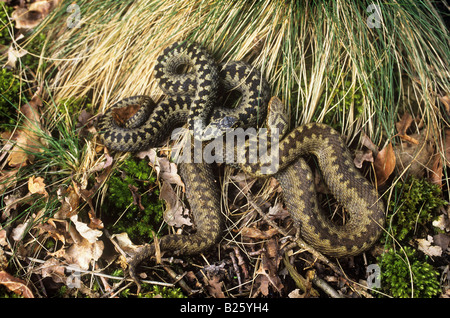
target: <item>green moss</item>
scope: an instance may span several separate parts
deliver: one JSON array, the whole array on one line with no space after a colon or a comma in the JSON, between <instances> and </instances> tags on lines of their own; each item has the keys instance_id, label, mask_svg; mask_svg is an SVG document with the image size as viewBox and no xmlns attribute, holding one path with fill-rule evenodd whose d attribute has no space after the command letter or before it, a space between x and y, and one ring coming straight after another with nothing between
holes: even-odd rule
<instances>
[{"instance_id":1,"label":"green moss","mask_svg":"<svg viewBox=\"0 0 450 318\"><path fill-rule=\"evenodd\" d=\"M142 284L143 293L142 291L139 296L141 297L148 298L160 297L165 298L186 298L186 297L182 292L180 288L170 288L170 287L154 285ZM149 291L147 292L145 291L148 287Z\"/></svg>"},{"instance_id":2,"label":"green moss","mask_svg":"<svg viewBox=\"0 0 450 318\"><path fill-rule=\"evenodd\" d=\"M405 247L404 249L405 253L401 252L397 252L391 249L380 257L379 261L381 272L381 288L383 292L397 298L408 298L412 296L415 298L430 298L440 294L440 287L438 277L438 273L431 265L426 262L419 260L417 254L413 248Z\"/></svg>"},{"instance_id":3,"label":"green moss","mask_svg":"<svg viewBox=\"0 0 450 318\"><path fill-rule=\"evenodd\" d=\"M39 62L40 58L39 57L42 53L46 39L46 35L42 32L31 35L31 36L26 38L23 43L19 43L29 52L21 58L20 62L21 60L22 65L32 70L36 73L40 70L44 70L46 67L46 60L44 60L39 69Z\"/></svg>"},{"instance_id":4,"label":"green moss","mask_svg":"<svg viewBox=\"0 0 450 318\"><path fill-rule=\"evenodd\" d=\"M21 85L20 80L16 78L12 72L5 69L1 69L0 72L0 121L1 129L15 124L16 120L16 116L17 110L19 106L21 90Z\"/></svg>"},{"instance_id":5,"label":"green moss","mask_svg":"<svg viewBox=\"0 0 450 318\"><path fill-rule=\"evenodd\" d=\"M6 6L5 7L4 3L0 3L0 45L5 45L5 46L9 45L11 41L11 37L9 33L9 28L8 26L10 22L9 18L11 15L14 9L12 7Z\"/></svg>"},{"instance_id":6,"label":"green moss","mask_svg":"<svg viewBox=\"0 0 450 318\"><path fill-rule=\"evenodd\" d=\"M448 203L441 198L441 189L436 185L430 183L424 179L418 179L414 177L410 177L403 183L400 182L395 185L389 205L388 219L391 229L391 233L398 241L402 241L410 239L414 233L422 228L432 220L434 216L434 211L441 206Z\"/></svg>"},{"instance_id":7,"label":"green moss","mask_svg":"<svg viewBox=\"0 0 450 318\"><path fill-rule=\"evenodd\" d=\"M120 168L115 171L108 182L107 202L105 202L106 212L105 217L112 218L113 225L111 230L116 233L125 231L133 242L146 242L152 238L152 231L156 231L162 221L163 213L163 207L162 202L159 198L159 190L156 184L156 179L151 168L146 160L137 160L131 157L124 161ZM133 203L133 191L135 192L135 196L140 197L141 205Z\"/></svg>"},{"instance_id":8,"label":"green moss","mask_svg":"<svg viewBox=\"0 0 450 318\"><path fill-rule=\"evenodd\" d=\"M90 101L89 101L87 97L80 97L78 98L72 98L64 99L58 102L57 107L60 112L64 114L66 113L70 115L72 117L78 116L80 112L84 109L88 111L92 109L92 105Z\"/></svg>"}]
</instances>

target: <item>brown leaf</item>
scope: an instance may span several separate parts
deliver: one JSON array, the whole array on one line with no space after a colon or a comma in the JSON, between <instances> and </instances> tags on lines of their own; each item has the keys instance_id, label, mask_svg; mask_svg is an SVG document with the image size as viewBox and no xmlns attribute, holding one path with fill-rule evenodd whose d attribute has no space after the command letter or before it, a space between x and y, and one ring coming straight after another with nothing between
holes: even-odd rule
<instances>
[{"instance_id":1,"label":"brown leaf","mask_svg":"<svg viewBox=\"0 0 450 318\"><path fill-rule=\"evenodd\" d=\"M33 270L34 273L42 275L43 278L47 277L51 277L54 282L59 283L65 283L67 282L67 278L65 274L65 266L61 265L63 264L55 258L51 258L46 261L40 266L39 266Z\"/></svg>"},{"instance_id":2,"label":"brown leaf","mask_svg":"<svg viewBox=\"0 0 450 318\"><path fill-rule=\"evenodd\" d=\"M74 224L77 231L82 237L90 243L93 244L97 242L99 237L103 234L103 232L99 230L90 228L87 224L78 220L78 215L73 215L70 219L73 223Z\"/></svg>"},{"instance_id":3,"label":"brown leaf","mask_svg":"<svg viewBox=\"0 0 450 318\"><path fill-rule=\"evenodd\" d=\"M277 234L278 232L276 229L272 228L266 231L262 231L259 229L255 228L243 227L241 231L241 235L245 237L256 239L268 239Z\"/></svg>"},{"instance_id":4,"label":"brown leaf","mask_svg":"<svg viewBox=\"0 0 450 318\"><path fill-rule=\"evenodd\" d=\"M288 217L290 216L290 215L289 211L285 208L281 202L277 202L274 206L269 208L268 215L272 220L283 220Z\"/></svg>"},{"instance_id":5,"label":"brown leaf","mask_svg":"<svg viewBox=\"0 0 450 318\"><path fill-rule=\"evenodd\" d=\"M442 187L443 168L442 159L440 155L435 155L433 159L432 160L432 167L429 178L431 183L435 184L441 187Z\"/></svg>"},{"instance_id":6,"label":"brown leaf","mask_svg":"<svg viewBox=\"0 0 450 318\"><path fill-rule=\"evenodd\" d=\"M36 1L30 4L28 8L20 7L15 10L12 14L12 18L16 23L15 27L19 29L31 29L37 26L51 11L55 7L59 4L61 0L48 0L46 1Z\"/></svg>"},{"instance_id":7,"label":"brown leaf","mask_svg":"<svg viewBox=\"0 0 450 318\"><path fill-rule=\"evenodd\" d=\"M60 200L61 202L61 206L59 210L55 213L54 217L60 219L64 219L69 218L75 214L76 214L79 205L80 197L71 185L67 189L62 191Z\"/></svg>"},{"instance_id":8,"label":"brown leaf","mask_svg":"<svg viewBox=\"0 0 450 318\"><path fill-rule=\"evenodd\" d=\"M361 140L361 143L366 147L371 150L374 154L377 154L378 152L378 148L371 140L367 135L363 133Z\"/></svg>"},{"instance_id":9,"label":"brown leaf","mask_svg":"<svg viewBox=\"0 0 450 318\"><path fill-rule=\"evenodd\" d=\"M118 125L122 127L126 127L125 126L126 121L136 114L139 109L140 109L141 105L139 104L130 104L124 107L118 108L113 109L112 114L113 118Z\"/></svg>"},{"instance_id":10,"label":"brown leaf","mask_svg":"<svg viewBox=\"0 0 450 318\"><path fill-rule=\"evenodd\" d=\"M8 50L7 55L8 53L8 60L6 64L8 66L14 69L16 68L16 64L18 59L28 54L28 51L27 51L23 49L18 49L20 50L15 49L13 45L11 45Z\"/></svg>"},{"instance_id":11,"label":"brown leaf","mask_svg":"<svg viewBox=\"0 0 450 318\"><path fill-rule=\"evenodd\" d=\"M4 271L0 271L0 284L4 285L7 288L11 291L17 294L26 298L34 298L34 296L30 289L27 287L25 281L22 280L11 275Z\"/></svg>"},{"instance_id":12,"label":"brown leaf","mask_svg":"<svg viewBox=\"0 0 450 318\"><path fill-rule=\"evenodd\" d=\"M36 193L44 195L46 197L49 195L45 189L46 186L42 177L37 177L33 176L29 178L28 183L28 188L30 192L30 193L34 194Z\"/></svg>"},{"instance_id":13,"label":"brown leaf","mask_svg":"<svg viewBox=\"0 0 450 318\"><path fill-rule=\"evenodd\" d=\"M69 249L65 250L64 257L70 264L77 264L81 269L88 270L90 265L91 261L97 261L103 253L104 245L103 241L98 240L91 244L87 239L82 239L79 243L73 244Z\"/></svg>"},{"instance_id":14,"label":"brown leaf","mask_svg":"<svg viewBox=\"0 0 450 318\"><path fill-rule=\"evenodd\" d=\"M25 117L23 128L14 134L11 139L15 141L16 143L10 152L8 159L8 164L13 167L25 165L29 162L33 162L34 156L29 153L36 152L42 152L42 147L39 138L35 132L41 127L40 122L40 115L39 108L43 104L37 91L28 104L20 106L20 111Z\"/></svg>"},{"instance_id":15,"label":"brown leaf","mask_svg":"<svg viewBox=\"0 0 450 318\"><path fill-rule=\"evenodd\" d=\"M184 225L192 226L191 220L187 217L189 213L188 214L188 209L185 209L180 199L168 182L163 182L160 193L160 199L166 201L166 209L164 212L164 219L167 224L171 226L180 227Z\"/></svg>"},{"instance_id":16,"label":"brown leaf","mask_svg":"<svg viewBox=\"0 0 450 318\"><path fill-rule=\"evenodd\" d=\"M444 104L445 109L448 115L450 115L450 97L448 94L444 96L439 96L440 101Z\"/></svg>"},{"instance_id":17,"label":"brown leaf","mask_svg":"<svg viewBox=\"0 0 450 318\"><path fill-rule=\"evenodd\" d=\"M6 246L8 244L6 240L7 234L5 230L3 229L2 228L0 224L0 246Z\"/></svg>"},{"instance_id":18,"label":"brown leaf","mask_svg":"<svg viewBox=\"0 0 450 318\"><path fill-rule=\"evenodd\" d=\"M257 271L258 276L256 277L255 282L260 284L259 288L261 292L264 296L267 296L269 292L269 286L271 286L280 294L284 286L278 274L279 259L278 255L279 249L276 240L272 239L267 242L266 250L262 253L262 258L259 269Z\"/></svg>"},{"instance_id":19,"label":"brown leaf","mask_svg":"<svg viewBox=\"0 0 450 318\"><path fill-rule=\"evenodd\" d=\"M427 255L431 256L432 257L437 256L441 256L443 251L441 247L437 245L433 245L433 239L429 234L427 238L428 239L418 239L416 240L418 244L418 249Z\"/></svg>"},{"instance_id":20,"label":"brown leaf","mask_svg":"<svg viewBox=\"0 0 450 318\"><path fill-rule=\"evenodd\" d=\"M408 128L409 128L413 121L413 117L408 113L404 113L400 121L395 124L399 135L406 135L406 132Z\"/></svg>"},{"instance_id":21,"label":"brown leaf","mask_svg":"<svg viewBox=\"0 0 450 318\"><path fill-rule=\"evenodd\" d=\"M360 169L365 161L370 162L374 162L372 150L368 149L369 150L361 151L356 151L355 154L354 163L356 167Z\"/></svg>"},{"instance_id":22,"label":"brown leaf","mask_svg":"<svg viewBox=\"0 0 450 318\"><path fill-rule=\"evenodd\" d=\"M396 166L400 173L406 169L407 169L410 174L417 177L422 178L427 168L432 170L432 161L434 154L434 148L426 138L426 133L422 133L420 134L415 134L411 135L418 143L413 143L401 140L394 148L394 152L396 157Z\"/></svg>"},{"instance_id":23,"label":"brown leaf","mask_svg":"<svg viewBox=\"0 0 450 318\"><path fill-rule=\"evenodd\" d=\"M128 187L132 195L133 199L133 204L138 207L141 211L145 210L145 208L142 204L141 200L141 196L139 192L137 187L133 185L129 184Z\"/></svg>"},{"instance_id":24,"label":"brown leaf","mask_svg":"<svg viewBox=\"0 0 450 318\"><path fill-rule=\"evenodd\" d=\"M225 296L222 290L223 284L223 283L218 276L214 276L210 279L208 279L208 285L207 287L209 294L216 298L225 298Z\"/></svg>"},{"instance_id":25,"label":"brown leaf","mask_svg":"<svg viewBox=\"0 0 450 318\"><path fill-rule=\"evenodd\" d=\"M375 159L374 164L376 174L377 178L377 185L381 185L385 183L394 170L396 161L395 155L393 149L392 144L390 141L387 146L380 151Z\"/></svg>"}]
</instances>

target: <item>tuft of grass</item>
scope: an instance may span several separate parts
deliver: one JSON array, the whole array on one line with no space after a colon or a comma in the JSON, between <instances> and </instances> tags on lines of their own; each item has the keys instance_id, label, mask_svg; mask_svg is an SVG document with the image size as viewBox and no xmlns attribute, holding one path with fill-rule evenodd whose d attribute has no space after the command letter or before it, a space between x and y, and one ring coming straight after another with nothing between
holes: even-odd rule
<instances>
[{"instance_id":1,"label":"tuft of grass","mask_svg":"<svg viewBox=\"0 0 450 318\"><path fill-rule=\"evenodd\" d=\"M78 1L80 28L69 28L65 21L71 17L66 10L70 2L66 1L43 25L49 27L61 22L65 25L56 42L48 48L48 56L61 68L54 86L57 99L92 94L94 104L102 111L119 98L138 94L159 95L153 75L154 62L165 46L177 40L186 39L204 44L222 62L238 59L250 61L261 70L272 85L272 94L282 98L291 116L292 127L309 122L315 117L320 122L337 107L339 102L329 92L335 90L351 73L351 91L361 90L364 104L351 106L338 119L342 122L341 131L350 139L362 130L377 141L394 135L397 112L402 106L400 86L403 74L415 79L414 91L422 97L423 103L417 113L439 127L441 116L432 105L436 102L436 94L449 87L449 49L448 32L435 9L428 2L408 1L384 3L377 1L316 1L312 2L280 1L136 1L85 1Z\"/></svg>"}]
</instances>

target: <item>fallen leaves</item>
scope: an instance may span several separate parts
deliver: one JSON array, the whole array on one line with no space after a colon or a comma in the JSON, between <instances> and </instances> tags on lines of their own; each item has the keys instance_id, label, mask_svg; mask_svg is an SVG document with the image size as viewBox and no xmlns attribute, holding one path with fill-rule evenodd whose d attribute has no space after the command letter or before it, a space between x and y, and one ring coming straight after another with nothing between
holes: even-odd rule
<instances>
[{"instance_id":1,"label":"fallen leaves","mask_svg":"<svg viewBox=\"0 0 450 318\"><path fill-rule=\"evenodd\" d=\"M11 275L4 271L0 271L0 284L1 284L13 292L20 296L22 296L26 298L34 298L32 291L28 288L25 282L21 279L15 277Z\"/></svg>"},{"instance_id":2,"label":"fallen leaves","mask_svg":"<svg viewBox=\"0 0 450 318\"><path fill-rule=\"evenodd\" d=\"M24 117L24 122L23 127L15 132L9 139L8 143L3 148L11 148L7 160L10 167L17 167L30 164L34 161L34 153L42 152L41 141L38 132L41 128L40 115L39 107L43 106L40 96L40 90L38 90L29 102L20 107L20 111Z\"/></svg>"},{"instance_id":3,"label":"fallen leaves","mask_svg":"<svg viewBox=\"0 0 450 318\"><path fill-rule=\"evenodd\" d=\"M47 1L36 1L32 3L27 7L18 7L12 14L12 18L16 23L15 27L19 29L31 29L35 27L57 6L58 6L61 0L49 0Z\"/></svg>"},{"instance_id":4,"label":"fallen leaves","mask_svg":"<svg viewBox=\"0 0 450 318\"><path fill-rule=\"evenodd\" d=\"M396 161L395 155L393 149L392 144L393 143L389 142L386 147L385 147L380 151L375 159L374 164L376 174L377 178L377 185L383 185L387 181L394 170Z\"/></svg>"}]
</instances>

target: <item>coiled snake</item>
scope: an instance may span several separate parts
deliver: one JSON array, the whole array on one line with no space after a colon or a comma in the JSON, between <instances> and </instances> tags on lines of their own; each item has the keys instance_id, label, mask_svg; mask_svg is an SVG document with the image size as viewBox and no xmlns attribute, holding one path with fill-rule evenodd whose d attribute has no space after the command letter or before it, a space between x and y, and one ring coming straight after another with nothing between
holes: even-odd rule
<instances>
[{"instance_id":1,"label":"coiled snake","mask_svg":"<svg viewBox=\"0 0 450 318\"><path fill-rule=\"evenodd\" d=\"M209 53L199 46L180 42L169 46L158 59L155 68L155 74L161 88L167 96L163 101L156 105L148 96L136 96L121 100L105 112L98 125L107 148L120 151L136 151L155 146L168 137L173 129L187 122L195 137L204 140L221 135L227 128L261 126L266 115L269 96L269 86L259 72L243 62L231 62L219 68ZM326 124L311 123L298 127L285 136L279 143L277 157L279 165L274 175L282 186L285 203L304 240L320 252L335 257L359 254L374 244L382 231L384 220L384 207L374 188L355 167L350 153L338 133ZM186 195L190 205L197 231L190 235L166 235L159 239L160 251L168 251L174 254L195 254L215 245L220 238L224 227L220 210L220 192L209 163L183 163L179 165L180 174L185 181ZM312 173L302 156L312 154L316 157L324 179L331 192L349 213L350 218L344 226L337 225L319 211ZM136 267L143 260L155 254L155 244L146 244L139 249L129 262L131 277L137 282ZM232 109L216 106L221 90L228 90L232 88L238 90L242 96L239 105ZM131 104L141 105L139 111L125 123L124 127L118 125L112 115L114 110ZM253 176L268 177L267 172L262 172L264 164L260 162L243 162L238 167ZM270 127L278 127L278 122L271 117ZM186 66L191 70L181 71ZM275 119L280 114L275 111ZM283 130L287 125L280 124Z\"/></svg>"}]
</instances>

